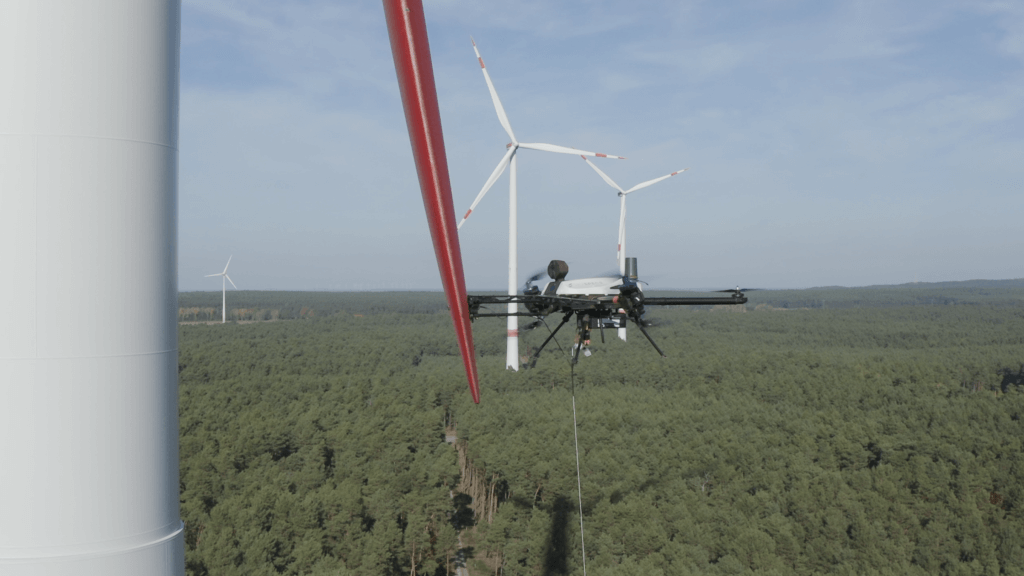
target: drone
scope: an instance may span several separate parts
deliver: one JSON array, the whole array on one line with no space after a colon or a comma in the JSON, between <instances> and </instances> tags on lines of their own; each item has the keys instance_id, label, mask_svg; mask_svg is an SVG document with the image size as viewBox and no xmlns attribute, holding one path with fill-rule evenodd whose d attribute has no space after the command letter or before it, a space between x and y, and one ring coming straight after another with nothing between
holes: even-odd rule
<instances>
[{"instance_id":1,"label":"drone","mask_svg":"<svg viewBox=\"0 0 1024 576\"><path fill-rule=\"evenodd\" d=\"M525 364L532 367L545 347L572 318L576 316L576 335L570 356L573 366L577 363L581 354L589 356L590 333L593 328L598 328L604 343L604 328L624 328L629 321L633 321L661 357L666 356L647 330L643 317L648 306L724 305L746 304L745 289L738 288L718 291L729 295L724 296L670 297L648 297L643 293L637 272L637 257L624 258L625 270L622 276L608 276L566 280L570 268L563 260L552 260L547 267L547 274L552 279L541 287L534 284L542 275L535 275L528 280L521 294L496 296L488 295L467 295L470 318L521 316L536 318L533 326L540 325L548 315L562 314L561 321ZM505 312L491 312L485 305L505 305ZM518 311L521 304L525 312Z\"/></svg>"}]
</instances>

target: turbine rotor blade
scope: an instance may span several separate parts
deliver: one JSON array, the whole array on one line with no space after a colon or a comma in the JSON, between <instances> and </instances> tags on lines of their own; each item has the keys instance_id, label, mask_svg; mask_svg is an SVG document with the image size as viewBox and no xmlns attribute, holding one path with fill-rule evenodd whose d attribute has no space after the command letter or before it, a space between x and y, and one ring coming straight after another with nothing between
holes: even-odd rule
<instances>
[{"instance_id":1,"label":"turbine rotor blade","mask_svg":"<svg viewBox=\"0 0 1024 576\"><path fill-rule=\"evenodd\" d=\"M232 254L230 257L229 255L229 259L227 263L223 272L225 274L226 274L228 267L233 256Z\"/></svg>"},{"instance_id":2,"label":"turbine rotor blade","mask_svg":"<svg viewBox=\"0 0 1024 576\"><path fill-rule=\"evenodd\" d=\"M620 159L626 158L618 156L601 153L586 151L568 147L557 145L542 143L519 143L520 147L529 149L570 154L575 154L585 156Z\"/></svg>"},{"instance_id":3,"label":"turbine rotor blade","mask_svg":"<svg viewBox=\"0 0 1024 576\"><path fill-rule=\"evenodd\" d=\"M470 390L475 404L480 401L479 381L465 285L465 278L458 234L451 230L455 217L433 70L421 0L384 0L383 5L395 68L423 202L439 272L458 341Z\"/></svg>"},{"instance_id":4,"label":"turbine rotor blade","mask_svg":"<svg viewBox=\"0 0 1024 576\"><path fill-rule=\"evenodd\" d=\"M224 276L232 285L236 290L238 289L237 287L230 278L230 277L225 274L224 275Z\"/></svg>"},{"instance_id":5,"label":"turbine rotor blade","mask_svg":"<svg viewBox=\"0 0 1024 576\"><path fill-rule=\"evenodd\" d=\"M511 139L514 144L518 142L511 128L508 118L481 56L474 39L471 37L473 48L484 75L499 121Z\"/></svg>"},{"instance_id":6,"label":"turbine rotor blade","mask_svg":"<svg viewBox=\"0 0 1024 576\"><path fill-rule=\"evenodd\" d=\"M207 275L204 277L209 277L220 276L223 274L221 273L217 273L215 274Z\"/></svg>"},{"instance_id":7,"label":"turbine rotor blade","mask_svg":"<svg viewBox=\"0 0 1024 576\"><path fill-rule=\"evenodd\" d=\"M608 176L586 157L581 155L581 156L587 163L592 168L600 175L602 179L612 187L618 190L620 193L625 194L624 190Z\"/></svg>"},{"instance_id":8,"label":"turbine rotor blade","mask_svg":"<svg viewBox=\"0 0 1024 576\"><path fill-rule=\"evenodd\" d=\"M459 223L456 229L460 229L479 203L496 181L503 173L509 164L512 157L516 151L517 145L512 145L507 151L482 188L478 195L471 205L469 209Z\"/></svg>"},{"instance_id":9,"label":"turbine rotor blade","mask_svg":"<svg viewBox=\"0 0 1024 576\"><path fill-rule=\"evenodd\" d=\"M664 176L657 178L638 184L630 189L624 192L624 194L628 194L632 192L649 186L656 183L664 180L671 177L684 172L690 168L685 168L683 169Z\"/></svg>"}]
</instances>

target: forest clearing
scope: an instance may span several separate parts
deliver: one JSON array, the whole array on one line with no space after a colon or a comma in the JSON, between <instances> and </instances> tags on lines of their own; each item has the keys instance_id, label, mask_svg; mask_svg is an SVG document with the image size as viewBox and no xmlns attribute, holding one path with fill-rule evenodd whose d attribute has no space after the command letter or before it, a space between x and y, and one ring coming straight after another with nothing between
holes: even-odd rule
<instances>
[{"instance_id":1,"label":"forest clearing","mask_svg":"<svg viewBox=\"0 0 1024 576\"><path fill-rule=\"evenodd\" d=\"M588 574L1020 574L1024 563L1024 429L1024 286L953 283L946 285L752 292L742 314L702 308L649 311L652 335L670 357L661 359L642 338L595 337L592 357L582 359L575 370ZM568 362L557 346L549 345L533 370L504 371L504 320L475 322L482 404L473 406L441 293L299 293L239 291L234 297L240 309L277 311L278 322L189 324L180 326L181 494L188 574L455 574L461 527L470 574L582 574ZM219 293L182 293L181 309L208 308L219 318ZM521 337L524 352L548 336L542 328ZM565 351L572 334L558 336ZM445 441L457 431L457 449Z\"/></svg>"}]
</instances>

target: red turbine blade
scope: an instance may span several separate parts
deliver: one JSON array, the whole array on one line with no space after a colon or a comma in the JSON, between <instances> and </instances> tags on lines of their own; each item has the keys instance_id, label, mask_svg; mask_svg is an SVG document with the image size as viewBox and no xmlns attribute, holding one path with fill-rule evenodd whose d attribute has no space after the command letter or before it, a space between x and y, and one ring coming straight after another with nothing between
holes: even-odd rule
<instances>
[{"instance_id":1,"label":"red turbine blade","mask_svg":"<svg viewBox=\"0 0 1024 576\"><path fill-rule=\"evenodd\" d=\"M427 218L442 281L458 339L473 400L479 404L479 386L461 255L436 92L423 9L421 0L383 0L390 40L408 128Z\"/></svg>"}]
</instances>

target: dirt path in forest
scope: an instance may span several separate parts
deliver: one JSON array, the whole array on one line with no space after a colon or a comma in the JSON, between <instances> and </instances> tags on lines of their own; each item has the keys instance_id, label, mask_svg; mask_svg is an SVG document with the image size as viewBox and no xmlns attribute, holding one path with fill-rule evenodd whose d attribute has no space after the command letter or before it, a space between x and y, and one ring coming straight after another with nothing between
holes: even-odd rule
<instances>
[{"instance_id":1,"label":"dirt path in forest","mask_svg":"<svg viewBox=\"0 0 1024 576\"><path fill-rule=\"evenodd\" d=\"M458 535L458 550L454 561L456 568L456 576L469 576L468 570L466 567L464 548L462 540L462 532L459 528ZM453 491L450 490L450 496L454 503L454 496Z\"/></svg>"},{"instance_id":2,"label":"dirt path in forest","mask_svg":"<svg viewBox=\"0 0 1024 576\"><path fill-rule=\"evenodd\" d=\"M468 569L466 567L466 561L462 536L462 530L459 526L458 533L458 549L455 560L456 572L456 576L470 576ZM445 442L451 444L455 449L455 444L457 440L457 434L455 429L446 429ZM452 490L449 490L449 493L454 505L454 494Z\"/></svg>"}]
</instances>

